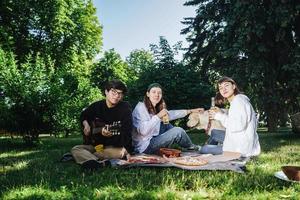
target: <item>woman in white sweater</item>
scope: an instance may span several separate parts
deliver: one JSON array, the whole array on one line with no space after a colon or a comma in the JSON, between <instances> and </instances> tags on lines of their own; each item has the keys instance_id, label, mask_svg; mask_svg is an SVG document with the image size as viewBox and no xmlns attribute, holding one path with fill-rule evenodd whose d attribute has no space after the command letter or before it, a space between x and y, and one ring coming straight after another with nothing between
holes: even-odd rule
<instances>
[{"instance_id":1,"label":"woman in white sweater","mask_svg":"<svg viewBox=\"0 0 300 200\"><path fill-rule=\"evenodd\" d=\"M206 153L220 154L226 151L233 152L237 152L242 154L242 156L255 156L260 154L260 147L258 135L256 131L257 129L257 123L256 114L250 102L248 97L240 93L237 85L233 79L226 77L222 77L217 83L219 92L216 96L217 102L220 104L224 104L227 100L230 104L228 114L222 112L222 110L218 108L212 109L209 112L210 118L220 120L223 126L226 128L224 141L223 146L213 145L206 145L202 147L201 152Z\"/></svg>"},{"instance_id":2,"label":"woman in white sweater","mask_svg":"<svg viewBox=\"0 0 300 200\"><path fill-rule=\"evenodd\" d=\"M152 83L148 88L143 101L138 103L133 111L132 115L133 119L133 131L132 135L133 145L136 153L145 153L150 154L157 153L160 148L164 147L168 147L174 143L180 145L181 147L198 150L199 146L193 144L190 138L182 128L173 126L167 122L163 122L165 117L168 117L170 121L175 119L182 118L189 114L193 112L200 112L204 110L200 108L188 110L167 110L163 98L162 89L161 85L157 83Z\"/></svg>"}]
</instances>

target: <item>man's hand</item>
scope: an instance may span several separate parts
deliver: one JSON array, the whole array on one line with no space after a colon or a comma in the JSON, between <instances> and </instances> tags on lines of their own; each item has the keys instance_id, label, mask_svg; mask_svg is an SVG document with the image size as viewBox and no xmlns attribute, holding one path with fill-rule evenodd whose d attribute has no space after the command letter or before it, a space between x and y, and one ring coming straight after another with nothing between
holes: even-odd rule
<instances>
[{"instance_id":1,"label":"man's hand","mask_svg":"<svg viewBox=\"0 0 300 200\"><path fill-rule=\"evenodd\" d=\"M219 108L215 106L216 107L214 107L209 110L208 111L209 115L209 119L211 120L215 118L216 113L220 112L220 108Z\"/></svg>"},{"instance_id":2,"label":"man's hand","mask_svg":"<svg viewBox=\"0 0 300 200\"><path fill-rule=\"evenodd\" d=\"M85 136L91 135L90 134L91 130L89 125L87 121L85 120L82 122L84 127L83 131Z\"/></svg>"},{"instance_id":3,"label":"man's hand","mask_svg":"<svg viewBox=\"0 0 300 200\"><path fill-rule=\"evenodd\" d=\"M106 137L111 137L112 135L112 134L109 130L109 125L104 125L106 126L102 128L102 135Z\"/></svg>"}]
</instances>

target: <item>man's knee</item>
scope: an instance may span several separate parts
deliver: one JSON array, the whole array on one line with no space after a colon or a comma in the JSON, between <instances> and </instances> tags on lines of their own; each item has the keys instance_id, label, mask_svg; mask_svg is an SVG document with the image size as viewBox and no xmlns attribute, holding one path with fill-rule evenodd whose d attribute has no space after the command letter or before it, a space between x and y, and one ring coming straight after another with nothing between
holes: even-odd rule
<instances>
[{"instance_id":1,"label":"man's knee","mask_svg":"<svg viewBox=\"0 0 300 200\"><path fill-rule=\"evenodd\" d=\"M101 152L95 152L94 155L96 155L98 158L103 159L119 159L124 157L128 154L125 148L121 147L107 147Z\"/></svg>"},{"instance_id":2,"label":"man's knee","mask_svg":"<svg viewBox=\"0 0 300 200\"><path fill-rule=\"evenodd\" d=\"M91 145L78 145L74 146L71 150L71 152L72 154L83 151L84 150L92 152L94 151L94 147Z\"/></svg>"},{"instance_id":3,"label":"man's knee","mask_svg":"<svg viewBox=\"0 0 300 200\"><path fill-rule=\"evenodd\" d=\"M71 150L71 154L72 153L81 149L83 148L81 146L83 145L78 145L74 146Z\"/></svg>"}]
</instances>

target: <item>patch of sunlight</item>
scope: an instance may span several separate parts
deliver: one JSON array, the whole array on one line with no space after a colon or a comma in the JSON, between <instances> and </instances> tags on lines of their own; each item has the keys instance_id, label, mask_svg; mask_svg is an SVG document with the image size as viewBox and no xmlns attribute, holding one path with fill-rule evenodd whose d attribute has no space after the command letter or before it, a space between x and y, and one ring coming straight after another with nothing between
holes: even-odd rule
<instances>
[{"instance_id":1,"label":"patch of sunlight","mask_svg":"<svg viewBox=\"0 0 300 200\"><path fill-rule=\"evenodd\" d=\"M36 150L34 151L30 151L16 152L14 151L6 153L1 153L0 155L0 159L2 158L15 157L19 157L29 155L33 153L41 152Z\"/></svg>"},{"instance_id":2,"label":"patch of sunlight","mask_svg":"<svg viewBox=\"0 0 300 200\"><path fill-rule=\"evenodd\" d=\"M27 161L21 161L19 162L15 164L14 163L14 168L18 170L22 169L23 168L27 167L29 162Z\"/></svg>"},{"instance_id":3,"label":"patch of sunlight","mask_svg":"<svg viewBox=\"0 0 300 200\"><path fill-rule=\"evenodd\" d=\"M0 173L4 173L5 171L5 173L9 171L15 171L23 169L27 167L28 167L28 163L30 162L27 161L21 161L17 162L11 165L7 166L7 164L5 167L5 165L0 168Z\"/></svg>"},{"instance_id":4,"label":"patch of sunlight","mask_svg":"<svg viewBox=\"0 0 300 200\"><path fill-rule=\"evenodd\" d=\"M284 145L286 146L282 146L275 150L278 152L285 153L298 152L300 149L300 147L297 145Z\"/></svg>"},{"instance_id":5,"label":"patch of sunlight","mask_svg":"<svg viewBox=\"0 0 300 200\"><path fill-rule=\"evenodd\" d=\"M47 188L44 188L40 186L33 187L31 186L22 186L24 187L12 189L5 193L4 192L3 199L3 200L20 199L20 200L25 199L73 199L72 194L66 190L66 187L60 187L60 189L55 191L51 190Z\"/></svg>"},{"instance_id":6,"label":"patch of sunlight","mask_svg":"<svg viewBox=\"0 0 300 200\"><path fill-rule=\"evenodd\" d=\"M155 189L151 191L146 191L142 188L137 188L133 190L129 190L123 187L117 186L105 186L107 187L95 188L94 191L94 197L97 199L107 199L105 198L111 199L109 198L115 199L127 199L125 198L134 199L143 199L147 198L156 199L183 199L187 200L192 199L214 198L218 197L213 193L215 192L208 191L204 188L195 191L187 190L178 191L178 189L168 187L168 186L158 190Z\"/></svg>"},{"instance_id":7,"label":"patch of sunlight","mask_svg":"<svg viewBox=\"0 0 300 200\"><path fill-rule=\"evenodd\" d=\"M172 190L167 188L165 189L160 191L156 193L156 198L161 199L169 199L169 197L177 199L191 200L194 199L204 199L208 198L209 199L213 199L217 197L214 193L214 192L207 191L206 189L198 189L197 191L183 190L184 191Z\"/></svg>"}]
</instances>

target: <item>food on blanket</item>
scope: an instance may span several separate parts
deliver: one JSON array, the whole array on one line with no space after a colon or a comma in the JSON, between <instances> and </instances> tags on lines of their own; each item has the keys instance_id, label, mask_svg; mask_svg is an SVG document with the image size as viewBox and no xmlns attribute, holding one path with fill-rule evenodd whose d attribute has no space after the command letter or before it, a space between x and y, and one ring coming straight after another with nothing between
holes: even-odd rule
<instances>
[{"instance_id":1,"label":"food on blanket","mask_svg":"<svg viewBox=\"0 0 300 200\"><path fill-rule=\"evenodd\" d=\"M140 163L157 164L164 163L167 161L164 158L156 156L146 155L138 155L134 156L128 156L127 158L127 162L132 163Z\"/></svg>"},{"instance_id":2,"label":"food on blanket","mask_svg":"<svg viewBox=\"0 0 300 200\"><path fill-rule=\"evenodd\" d=\"M188 156L184 156L182 157L172 158L168 158L169 161L174 163L176 164L190 166L200 166L208 164L208 161L204 159L202 159L204 158L200 156L194 157Z\"/></svg>"},{"instance_id":3,"label":"food on blanket","mask_svg":"<svg viewBox=\"0 0 300 200\"><path fill-rule=\"evenodd\" d=\"M179 157L181 155L181 151L177 149L164 148L160 148L159 152L161 156L165 155L164 156L172 158L173 157Z\"/></svg>"},{"instance_id":4,"label":"food on blanket","mask_svg":"<svg viewBox=\"0 0 300 200\"><path fill-rule=\"evenodd\" d=\"M105 147L101 144L100 144L96 146L95 147L96 152L103 152L104 148Z\"/></svg>"},{"instance_id":5,"label":"food on blanket","mask_svg":"<svg viewBox=\"0 0 300 200\"><path fill-rule=\"evenodd\" d=\"M300 166L284 166L283 165L282 170L287 177L291 180L300 181Z\"/></svg>"},{"instance_id":6,"label":"food on blanket","mask_svg":"<svg viewBox=\"0 0 300 200\"><path fill-rule=\"evenodd\" d=\"M202 129L207 130L208 128L208 135L210 135L212 129L225 130L225 127L223 127L220 121L216 120L209 120L209 115L208 111L203 111L205 112L197 113L191 113L188 118L187 126L191 128ZM223 110L221 111L226 113L228 111L225 109L221 109ZM209 121L210 123L210 128L209 125Z\"/></svg>"}]
</instances>

